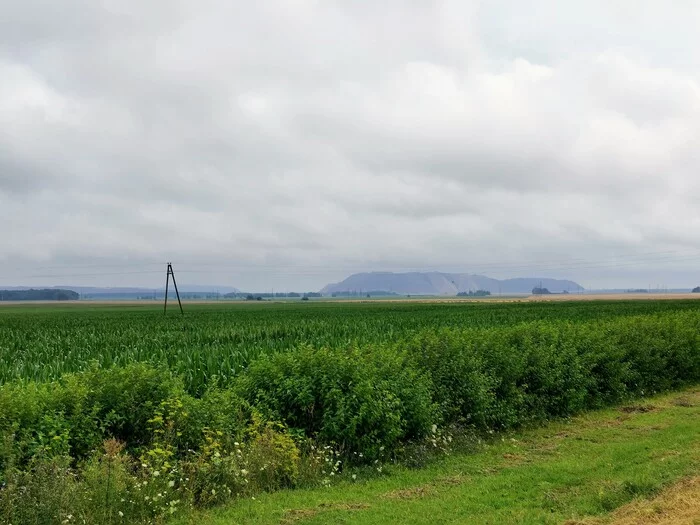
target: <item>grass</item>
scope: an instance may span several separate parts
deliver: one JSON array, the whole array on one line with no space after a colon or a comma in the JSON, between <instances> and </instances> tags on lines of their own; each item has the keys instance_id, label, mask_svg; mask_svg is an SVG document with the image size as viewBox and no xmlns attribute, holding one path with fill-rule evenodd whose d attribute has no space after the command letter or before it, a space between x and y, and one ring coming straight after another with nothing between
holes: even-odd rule
<instances>
[{"instance_id":1,"label":"grass","mask_svg":"<svg viewBox=\"0 0 700 525\"><path fill-rule=\"evenodd\" d=\"M248 524L313 524L332 523L355 524L398 523L582 523L643 523L658 515L700 518L693 494L697 494L697 477L700 466L700 387L681 392L638 401L633 404L585 414L567 421L551 423L541 428L501 435L486 443L475 445L475 450L456 452L418 470L399 466L386 467L385 475L363 479L362 472L355 483L347 479L329 488L291 490L266 494L206 512L193 513L179 520L180 525L195 523L199 525Z\"/></svg>"},{"instance_id":2,"label":"grass","mask_svg":"<svg viewBox=\"0 0 700 525\"><path fill-rule=\"evenodd\" d=\"M700 476L686 478L662 491L659 495L650 500L638 499L621 507L609 515L601 518L588 519L577 522L572 522L568 525L657 525L665 524L670 525L688 524L687 525L700 523Z\"/></svg>"}]
</instances>

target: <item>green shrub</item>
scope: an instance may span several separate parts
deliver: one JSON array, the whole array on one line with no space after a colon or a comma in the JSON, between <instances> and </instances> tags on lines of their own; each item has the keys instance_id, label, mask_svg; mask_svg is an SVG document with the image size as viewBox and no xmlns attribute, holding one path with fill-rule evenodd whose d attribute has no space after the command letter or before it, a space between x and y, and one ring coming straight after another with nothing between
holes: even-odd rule
<instances>
[{"instance_id":1,"label":"green shrub","mask_svg":"<svg viewBox=\"0 0 700 525\"><path fill-rule=\"evenodd\" d=\"M0 493L0 522L10 524L52 525L81 515L80 507L81 495L74 471L70 468L71 458L63 456L44 457L35 456L23 470L11 469L6 473Z\"/></svg>"},{"instance_id":2,"label":"green shrub","mask_svg":"<svg viewBox=\"0 0 700 525\"><path fill-rule=\"evenodd\" d=\"M82 517L86 522L97 522L107 525L122 523L146 523L164 513L157 501L153 502L145 497L153 492L154 487L146 485L142 487L141 479L136 475L137 467L134 458L123 452L124 448L123 444L113 439L103 442L103 449L97 451L81 466L79 484L82 499L74 502L74 513L79 511L78 523ZM156 490L164 490L162 486Z\"/></svg>"},{"instance_id":3,"label":"green shrub","mask_svg":"<svg viewBox=\"0 0 700 525\"><path fill-rule=\"evenodd\" d=\"M613 325L599 324L587 325L580 328L572 336L576 338L579 358L587 380L584 405L589 408L599 408L625 399L629 394L628 384L630 383L630 363L625 360L625 349L615 342L617 323Z\"/></svg>"},{"instance_id":4,"label":"green shrub","mask_svg":"<svg viewBox=\"0 0 700 525\"><path fill-rule=\"evenodd\" d=\"M691 312L670 315L633 317L583 323L541 321L497 328L429 331L420 332L405 345L419 367L429 375L432 384L431 395L438 405L443 422L465 424L484 429L510 427L529 421L568 416L583 409L604 406L632 395L649 394L674 388L700 379L700 316Z\"/></svg>"},{"instance_id":5,"label":"green shrub","mask_svg":"<svg viewBox=\"0 0 700 525\"><path fill-rule=\"evenodd\" d=\"M11 384L0 387L0 435L12 438L14 459L21 464L36 455L66 455L78 460L86 458L107 438L117 438L131 448L143 446L152 440L153 434L148 422L153 416L155 408L164 400L179 395L185 396L181 383L169 373L141 364L134 364L126 367L106 370L96 369L68 375L59 381L45 384ZM0 454L0 473L2 472L4 459Z\"/></svg>"},{"instance_id":6,"label":"green shrub","mask_svg":"<svg viewBox=\"0 0 700 525\"><path fill-rule=\"evenodd\" d=\"M253 363L236 381L236 391L270 420L283 422L289 427L326 443L335 443L344 453L361 452L366 460L376 458L384 448L391 449L401 441L419 436L427 432L435 418L435 412L430 396L430 384L426 377L417 371L405 354L381 347L335 349L302 347L293 351L262 357Z\"/></svg>"},{"instance_id":7,"label":"green shrub","mask_svg":"<svg viewBox=\"0 0 700 525\"><path fill-rule=\"evenodd\" d=\"M655 316L633 317L621 320L615 327L610 325L610 336L624 352L623 358L629 369L628 389L635 394L649 394L670 389L685 383L700 380L700 316L693 313L684 313L671 316Z\"/></svg>"},{"instance_id":8,"label":"green shrub","mask_svg":"<svg viewBox=\"0 0 700 525\"><path fill-rule=\"evenodd\" d=\"M175 484L173 476L156 475L131 456L123 452L123 445L115 440L106 440L103 449L96 451L83 463L76 467L71 466L72 458L57 456L49 457L35 456L23 470L12 469L7 472L3 487L0 491L0 523L32 524L83 523L110 525L125 523L142 524L162 523L162 518L177 512L183 504L182 492ZM178 471L175 463L170 470Z\"/></svg>"},{"instance_id":9,"label":"green shrub","mask_svg":"<svg viewBox=\"0 0 700 525\"><path fill-rule=\"evenodd\" d=\"M289 435L282 424L271 422L264 422L256 416L248 432L248 448L247 461L255 483L259 489L266 491L295 486L299 475L300 452L294 441Z\"/></svg>"},{"instance_id":10,"label":"green shrub","mask_svg":"<svg viewBox=\"0 0 700 525\"><path fill-rule=\"evenodd\" d=\"M251 409L232 389L225 389L213 387L207 390L200 399L185 395L181 400L181 409L173 415L176 434L171 441L177 449L184 452L191 449L198 450L205 444L205 437L209 431L220 432L222 436L218 439L227 447L231 448L231 443L243 440L245 429L249 425Z\"/></svg>"},{"instance_id":11,"label":"green shrub","mask_svg":"<svg viewBox=\"0 0 700 525\"><path fill-rule=\"evenodd\" d=\"M295 486L299 475L300 453L294 441L280 423L264 422L258 417L254 417L253 422L246 431L245 441L230 443L221 431L205 431L205 444L181 463L182 475L186 481L183 488L196 506L205 507L223 502L232 497Z\"/></svg>"},{"instance_id":12,"label":"green shrub","mask_svg":"<svg viewBox=\"0 0 700 525\"><path fill-rule=\"evenodd\" d=\"M513 355L523 355L523 365L522 376L517 383L523 392L524 407L520 416L521 420L542 420L551 417L567 416L584 408L587 388L587 382L577 349L578 343L575 328L567 323L556 324L546 323L533 323L511 328L511 340L514 346L511 351Z\"/></svg>"},{"instance_id":13,"label":"green shrub","mask_svg":"<svg viewBox=\"0 0 700 525\"><path fill-rule=\"evenodd\" d=\"M487 348L485 338L479 338L477 332L460 332L452 330L444 330L437 332L425 332L413 338L405 344L405 348L420 368L426 370L431 379L431 393L433 400L437 403L442 421L457 422L481 428L490 428L493 424L494 414L498 400L495 392L500 382L493 373L489 373L483 354L495 349Z\"/></svg>"},{"instance_id":14,"label":"green shrub","mask_svg":"<svg viewBox=\"0 0 700 525\"><path fill-rule=\"evenodd\" d=\"M80 449L89 449L99 443L94 425L80 417L81 411L75 408L84 392L77 390L73 392L58 384L11 384L0 387L0 434L4 444L0 452L0 476L11 460L21 467L34 456L71 456L78 437Z\"/></svg>"},{"instance_id":15,"label":"green shrub","mask_svg":"<svg viewBox=\"0 0 700 525\"><path fill-rule=\"evenodd\" d=\"M124 442L131 448L148 444L153 438L149 422L160 403L171 398L186 397L182 382L170 372L143 364L132 364L122 368L92 369L75 376L74 382L84 385L87 390L85 405L96 408L96 416L106 437L112 437Z\"/></svg>"},{"instance_id":16,"label":"green shrub","mask_svg":"<svg viewBox=\"0 0 700 525\"><path fill-rule=\"evenodd\" d=\"M249 489L248 471L243 457L236 454L235 450L229 451L223 450L214 438L209 445L205 446L182 463L182 474L185 480L185 489L194 506L202 508L222 503L233 497L239 497L248 493Z\"/></svg>"}]
</instances>

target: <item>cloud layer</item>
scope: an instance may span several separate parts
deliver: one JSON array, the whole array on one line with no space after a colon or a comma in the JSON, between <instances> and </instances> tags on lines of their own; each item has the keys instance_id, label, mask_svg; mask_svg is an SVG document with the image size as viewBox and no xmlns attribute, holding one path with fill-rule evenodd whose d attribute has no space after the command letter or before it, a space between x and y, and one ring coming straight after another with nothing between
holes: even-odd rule
<instances>
[{"instance_id":1,"label":"cloud layer","mask_svg":"<svg viewBox=\"0 0 700 525\"><path fill-rule=\"evenodd\" d=\"M215 282L243 287L317 288L354 270L389 269L479 270L498 278L546 272L577 279L589 287L642 285L653 279L670 286L697 286L700 251L700 147L700 35L700 9L696 3L594 2L578 8L559 2L363 2L284 0L277 2L174 1L132 2L69 0L60 3L32 0L4 6L0 22L0 262L3 284L79 282L90 284L150 284L160 276L135 273L150 263L171 260L190 272L189 282ZM108 264L127 275L101 278L83 275Z\"/></svg>"}]
</instances>

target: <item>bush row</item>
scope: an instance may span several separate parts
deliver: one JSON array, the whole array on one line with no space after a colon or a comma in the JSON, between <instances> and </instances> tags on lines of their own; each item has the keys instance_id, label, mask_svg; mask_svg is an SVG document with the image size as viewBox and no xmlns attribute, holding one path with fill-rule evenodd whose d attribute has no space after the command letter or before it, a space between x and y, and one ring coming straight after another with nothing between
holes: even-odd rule
<instances>
[{"instance_id":1,"label":"bush row","mask_svg":"<svg viewBox=\"0 0 700 525\"><path fill-rule=\"evenodd\" d=\"M612 321L581 324L534 322L503 329L467 330L449 330L420 334L408 342L405 348L414 358L419 369L426 372L431 381L431 395L438 408L442 421L464 423L480 429L502 429L533 421L566 416L585 409L597 408L632 397L664 391L700 381L700 315L692 313L622 318Z\"/></svg>"},{"instance_id":2,"label":"bush row","mask_svg":"<svg viewBox=\"0 0 700 525\"><path fill-rule=\"evenodd\" d=\"M13 457L25 460L48 448L83 460L107 438L118 439L134 452L153 442L156 419L165 417L176 430L172 441L178 451L197 450L203 445L205 430L216 430L238 441L255 414L286 425L292 433L335 445L345 453L362 452L367 459L374 459L383 450L425 434L433 424L461 423L483 429L512 427L529 421L565 416L587 408L600 407L628 397L671 389L700 379L700 316L692 313L677 313L581 324L536 322L505 328L427 331L399 344L333 349L303 346L288 352L262 356L228 385L214 384L199 398L187 394L180 379L169 372L140 363L113 369L95 369L70 375L51 383L8 384L0 387L0 434L13 437ZM0 473L11 450L0 449Z\"/></svg>"}]
</instances>

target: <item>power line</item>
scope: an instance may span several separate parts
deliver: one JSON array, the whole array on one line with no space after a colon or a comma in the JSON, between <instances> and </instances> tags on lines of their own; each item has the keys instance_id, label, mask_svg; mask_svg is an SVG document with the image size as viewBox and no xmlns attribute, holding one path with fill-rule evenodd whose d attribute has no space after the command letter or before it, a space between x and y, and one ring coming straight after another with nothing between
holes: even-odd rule
<instances>
[{"instance_id":1,"label":"power line","mask_svg":"<svg viewBox=\"0 0 700 525\"><path fill-rule=\"evenodd\" d=\"M568 271L588 269L621 268L631 266L659 263L694 261L700 259L700 254L693 256L683 257L648 259L643 260L610 262L606 261L594 262L587 261L576 264L551 264L543 263L539 265L499 266L481 265L478 270L468 272L476 274L510 271L508 272L539 271ZM258 272L283 271L288 274L297 275L319 275L326 272L343 270L352 271L365 271L366 266L348 267L329 266L323 267L269 266L262 266L254 267L230 265L217 265L216 268L221 271L254 271ZM467 273L459 271L446 271L433 268L417 267L406 267L402 268L393 266L392 271L406 270L420 272L434 271L444 273ZM211 273L211 266L208 270L188 269L184 268L180 273Z\"/></svg>"},{"instance_id":2,"label":"power line","mask_svg":"<svg viewBox=\"0 0 700 525\"><path fill-rule=\"evenodd\" d=\"M621 268L646 264L663 263L688 262L700 259L700 253L696 250L668 250L659 252L651 252L636 254L618 255L602 260L575 258L559 261L533 261L526 263L492 263L470 264L473 273L480 273L534 271L569 271L591 269ZM276 265L248 265L223 261L195 263L189 267L185 264L181 268L178 273L211 273L212 268L231 271L240 271L253 270L257 272L278 271L293 275L318 275L332 271L362 271L372 264L345 266L335 266L298 264ZM134 271L59 273L33 274L13 277L13 279L57 279L77 277L89 277L160 274L159 270L140 270ZM103 265L96 264L69 266L44 266L36 269L57 268L115 268L144 267L162 263L116 263ZM401 267L393 266L393 271L405 270L418 271L440 271L416 267ZM443 272L447 273L463 273L461 272Z\"/></svg>"},{"instance_id":3,"label":"power line","mask_svg":"<svg viewBox=\"0 0 700 525\"><path fill-rule=\"evenodd\" d=\"M14 277L17 279L48 278L78 277L103 276L126 275L158 274L163 273L159 271L135 271L133 272L112 272L88 273L66 274L57 274L35 275L30 275Z\"/></svg>"},{"instance_id":4,"label":"power line","mask_svg":"<svg viewBox=\"0 0 700 525\"><path fill-rule=\"evenodd\" d=\"M616 259L643 258L645 262L653 262L676 258L688 250L680 251L673 251L653 252L637 254L617 255L599 261L583 258L572 258L564 260L543 260L515 263L505 263L501 262L495 263L484 262L476 264L470 262L471 266L493 269L533 269L539 267L550 270L554 267L575 268L582 265L617 264ZM210 267L234 270L245 270L250 269L259 270L263 269L278 270L295 270L300 268L313 270L318 269L329 269L329 265L307 264L250 264L230 263L226 261L214 262L189 263L180 261L181 266L186 269L188 265L199 267ZM372 265L367 263L355 265L333 265L332 270L358 270ZM427 271L425 266L391 266L395 270L410 270ZM692 257L700 256L700 251L693 249ZM186 270L192 273L199 270Z\"/></svg>"}]
</instances>

